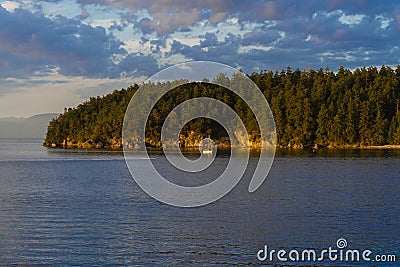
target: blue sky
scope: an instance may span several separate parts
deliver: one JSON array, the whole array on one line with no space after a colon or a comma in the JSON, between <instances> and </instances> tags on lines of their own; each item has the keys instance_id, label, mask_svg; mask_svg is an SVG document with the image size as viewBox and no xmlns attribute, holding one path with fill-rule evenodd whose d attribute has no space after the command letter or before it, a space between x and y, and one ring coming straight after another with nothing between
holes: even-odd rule
<instances>
[{"instance_id":1,"label":"blue sky","mask_svg":"<svg viewBox=\"0 0 400 267\"><path fill-rule=\"evenodd\" d=\"M140 81L173 64L196 60L208 60L223 63L243 70L247 73L269 70L284 69L288 66L301 69L327 67L335 71L340 66L352 69L362 66L398 65L400 61L400 1L337 0L295 1L195 0L191 1L177 0L156 1L144 0L56 0L41 1L20 0L16 1L0 1L0 117L11 116L29 116L34 114L50 112L62 112L63 108L76 105L92 96L102 95Z\"/></svg>"}]
</instances>

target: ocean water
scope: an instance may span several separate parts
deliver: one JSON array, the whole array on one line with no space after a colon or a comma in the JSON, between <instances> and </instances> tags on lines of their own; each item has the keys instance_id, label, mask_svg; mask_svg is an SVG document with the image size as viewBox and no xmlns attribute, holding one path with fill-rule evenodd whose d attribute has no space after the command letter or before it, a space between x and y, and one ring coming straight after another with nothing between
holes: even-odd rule
<instances>
[{"instance_id":1,"label":"ocean water","mask_svg":"<svg viewBox=\"0 0 400 267\"><path fill-rule=\"evenodd\" d=\"M217 202L198 208L179 208L160 203L143 192L131 177L121 152L115 151L50 149L42 147L40 139L0 139L0 266L261 266L400 266L400 151L392 150L279 151L265 183L254 193L248 193L247 188L258 159L256 155L250 158L250 166L236 188ZM342 237L348 243L345 249L372 250L371 258L376 255L396 255L395 262L333 261L326 257L321 261L294 261L282 262L277 259L261 261L257 258L257 252L267 246L269 250L312 250L321 251L330 247L338 249L336 242ZM172 180L176 177L182 180L182 174L172 168L161 153L152 153L152 162ZM209 172L217 175L226 165L228 157L222 153L216 159ZM206 183L209 176L196 176L196 183Z\"/></svg>"}]
</instances>

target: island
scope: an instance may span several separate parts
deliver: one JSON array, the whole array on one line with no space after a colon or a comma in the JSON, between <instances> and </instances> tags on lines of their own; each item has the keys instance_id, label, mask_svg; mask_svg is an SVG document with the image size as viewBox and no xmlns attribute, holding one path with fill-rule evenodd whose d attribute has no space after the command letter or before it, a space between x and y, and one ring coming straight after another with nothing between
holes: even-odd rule
<instances>
[{"instance_id":1,"label":"island","mask_svg":"<svg viewBox=\"0 0 400 267\"><path fill-rule=\"evenodd\" d=\"M335 72L328 69L293 70L289 67L281 71L263 71L247 75L260 89L268 101L274 116L276 126L277 146L284 148L335 148L394 147L400 145L400 67L381 66L381 67L365 67L352 70L341 67ZM125 112L130 100L140 85L135 84L125 89L116 90L109 95L94 97L74 108L65 108L64 113L53 119L49 123L45 140L43 145L47 147L78 148L95 148L118 149L122 148L122 129ZM249 134L250 148L260 146L258 123L248 106L235 94L223 87L205 82L197 82L180 86L172 90L159 101L151 112L146 125L146 146L157 148L162 146L160 138L162 123L174 107L186 100L201 96L211 97L221 101L233 108L243 121ZM206 118L199 118L190 122L181 130L180 141L183 146L198 146L201 139L209 136L216 141L217 146L230 147L229 139L223 127L214 121Z\"/></svg>"}]
</instances>

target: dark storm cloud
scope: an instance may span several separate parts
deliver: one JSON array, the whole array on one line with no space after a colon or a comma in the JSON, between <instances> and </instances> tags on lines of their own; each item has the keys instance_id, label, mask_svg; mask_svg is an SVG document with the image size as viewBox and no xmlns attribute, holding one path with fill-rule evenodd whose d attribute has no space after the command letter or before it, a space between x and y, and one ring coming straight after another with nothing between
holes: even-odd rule
<instances>
[{"instance_id":1,"label":"dark storm cloud","mask_svg":"<svg viewBox=\"0 0 400 267\"><path fill-rule=\"evenodd\" d=\"M158 68L155 58L138 54L128 55L126 51L120 48L122 43L111 34L107 34L103 27L95 27L82 23L76 19L70 19L60 16L51 19L46 17L41 13L32 13L23 9L15 9L14 12L9 12L0 6L0 77L14 77L19 78L43 75L57 67L59 73L68 76L79 76L95 78L116 78L129 73L136 76L153 74ZM112 62L112 56L119 56L123 59L119 62ZM165 41L158 42L165 45Z\"/></svg>"},{"instance_id":2,"label":"dark storm cloud","mask_svg":"<svg viewBox=\"0 0 400 267\"><path fill-rule=\"evenodd\" d=\"M394 26L393 18L388 14L384 14L387 21L386 25L382 25L382 20L378 17L383 13L372 14L356 13L364 17L358 23L350 24L342 23L344 16L353 15L344 11L340 11L331 13L324 11L319 11L310 18L298 17L287 19L279 23L276 28L286 33L285 38L274 49L267 53L272 61L277 61L286 62L291 66L296 64L304 67L312 65L315 66L329 66L334 69L342 65L352 68L367 65L379 65L383 64L394 65L399 63L399 56L397 47L400 40L398 33Z\"/></svg>"},{"instance_id":3,"label":"dark storm cloud","mask_svg":"<svg viewBox=\"0 0 400 267\"><path fill-rule=\"evenodd\" d=\"M155 58L149 55L133 54L131 54L122 60L118 65L119 69L124 72L129 76L149 76L155 73L159 68L157 64L157 62Z\"/></svg>"},{"instance_id":4,"label":"dark storm cloud","mask_svg":"<svg viewBox=\"0 0 400 267\"><path fill-rule=\"evenodd\" d=\"M395 0L387 1L357 0L353 1L337 0L327 0L323 1L319 0L302 1L290 0L286 1L278 0L271 1L259 0L248 1L236 0L223 0L219 1L207 0L195 0L191 1L173 0L159 1L137 0L78 0L81 5L93 4L104 5L128 8L134 11L145 9L153 16L153 19L145 18L141 21L143 32L156 31L160 34L166 34L171 33L177 30L183 30L194 24L206 16L213 23L217 23L222 21L229 16L238 14L241 20L257 21L274 20L283 20L295 17L310 17L316 12L322 10L329 11L342 9L350 13L364 13L368 15L393 12L393 5L399 5Z\"/></svg>"},{"instance_id":5,"label":"dark storm cloud","mask_svg":"<svg viewBox=\"0 0 400 267\"><path fill-rule=\"evenodd\" d=\"M83 5L93 4L106 5L128 8L134 11L145 9L153 16L153 19L143 18L140 22L143 32L147 33L154 31L161 35L171 33L178 30L181 31L188 30L188 28L202 19L208 18L211 23L217 23L222 21L230 15L234 15L240 12L240 18L244 20L261 21L275 19L280 19L291 16L297 12L299 6L303 10L303 6L296 4L296 1L268 1L256 0L252 1L228 0L219 1L205 0L186 1L178 0L156 1L138 0L80 0L79 3ZM304 8L307 12L311 10Z\"/></svg>"},{"instance_id":6,"label":"dark storm cloud","mask_svg":"<svg viewBox=\"0 0 400 267\"><path fill-rule=\"evenodd\" d=\"M232 34L228 34L223 41L213 43L214 45L206 48L205 50L203 45L199 45L191 46L183 44L176 40L172 43L171 48L171 54L181 54L189 58L196 60L206 60L213 61L218 60L218 62L234 66L236 67L241 66L244 61L242 59L242 55L238 54L237 51L241 44L242 40L239 36Z\"/></svg>"},{"instance_id":7,"label":"dark storm cloud","mask_svg":"<svg viewBox=\"0 0 400 267\"><path fill-rule=\"evenodd\" d=\"M0 52L1 62L0 64L1 76L25 76L30 75L36 71L41 71L50 67L48 66L55 66L59 67L59 73L71 76L103 77L108 76L110 70L115 68L109 58L114 54L123 54L126 52L118 47L122 44L112 36L106 34L105 29L101 27L93 27L81 23L77 20L58 16L53 19L46 18L43 14L37 13L33 14L28 11L21 9L16 9L11 13L0 7Z\"/></svg>"},{"instance_id":8,"label":"dark storm cloud","mask_svg":"<svg viewBox=\"0 0 400 267\"><path fill-rule=\"evenodd\" d=\"M256 30L258 31L249 32L245 34L244 34L242 42L243 45L251 45L264 44L268 44L280 38L279 32L276 30L270 30L262 31Z\"/></svg>"},{"instance_id":9,"label":"dark storm cloud","mask_svg":"<svg viewBox=\"0 0 400 267\"><path fill-rule=\"evenodd\" d=\"M204 40L201 40L200 42L200 46L203 47L207 47L214 46L218 45L218 39L216 34L214 33L207 32L204 36Z\"/></svg>"}]
</instances>

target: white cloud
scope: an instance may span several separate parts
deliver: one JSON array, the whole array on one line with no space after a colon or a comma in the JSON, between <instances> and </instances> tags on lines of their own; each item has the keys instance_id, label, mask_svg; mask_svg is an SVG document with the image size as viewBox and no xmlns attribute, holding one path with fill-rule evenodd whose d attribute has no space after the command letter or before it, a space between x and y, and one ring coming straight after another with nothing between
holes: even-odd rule
<instances>
[{"instance_id":1,"label":"white cloud","mask_svg":"<svg viewBox=\"0 0 400 267\"><path fill-rule=\"evenodd\" d=\"M339 17L339 21L343 24L350 25L357 25L361 23L362 21L366 16L363 14L347 15L343 14Z\"/></svg>"},{"instance_id":2,"label":"white cloud","mask_svg":"<svg viewBox=\"0 0 400 267\"><path fill-rule=\"evenodd\" d=\"M251 52L255 50L259 50L267 52L274 48L272 47L274 46L270 46L254 45L249 45L245 46L240 46L237 52L243 54L243 53L247 53Z\"/></svg>"},{"instance_id":3,"label":"white cloud","mask_svg":"<svg viewBox=\"0 0 400 267\"><path fill-rule=\"evenodd\" d=\"M175 40L183 44L190 46L199 45L201 40L204 40L204 38L201 38L197 36L193 36L192 34L175 34L168 40Z\"/></svg>"},{"instance_id":4,"label":"white cloud","mask_svg":"<svg viewBox=\"0 0 400 267\"><path fill-rule=\"evenodd\" d=\"M121 48L125 49L129 54L136 53L140 53L144 55L148 55L152 53L152 51L150 41L142 42L144 41L138 40L129 40L124 42L125 43Z\"/></svg>"},{"instance_id":5,"label":"white cloud","mask_svg":"<svg viewBox=\"0 0 400 267\"><path fill-rule=\"evenodd\" d=\"M174 64L185 62L192 60L193 59L188 58L181 54L170 54L171 50L171 46L174 40L181 42L187 45L193 46L194 45L199 44L200 40L192 39L177 38L173 39L169 39L165 41L165 46L159 45L157 51L157 45L151 44L151 40L146 41L138 40L134 40L126 41L122 48L126 50L130 54L140 53L146 56L151 55L157 60L157 64L159 67L163 67Z\"/></svg>"},{"instance_id":6,"label":"white cloud","mask_svg":"<svg viewBox=\"0 0 400 267\"><path fill-rule=\"evenodd\" d=\"M209 33L215 33L219 42L223 42L228 35L228 34L232 34L237 35L243 37L244 34L248 32L255 31L259 29L266 28L270 28L277 25L277 22L273 21L256 22L246 21L239 23L237 18L233 17L220 22L216 24L212 24L207 20L203 20L196 23L189 28L190 32L185 34L189 34L194 38L203 35L208 32ZM170 36L174 37L174 34Z\"/></svg>"},{"instance_id":7,"label":"white cloud","mask_svg":"<svg viewBox=\"0 0 400 267\"><path fill-rule=\"evenodd\" d=\"M105 28L106 30L110 29L108 28L113 25L116 20L112 19L92 19L84 22L93 27L95 27L99 26Z\"/></svg>"},{"instance_id":8,"label":"white cloud","mask_svg":"<svg viewBox=\"0 0 400 267\"><path fill-rule=\"evenodd\" d=\"M380 28L382 29L386 29L390 24L393 20L392 18L388 18L383 16L384 15L377 15L379 16L375 16L375 19L379 21L380 23Z\"/></svg>"},{"instance_id":9,"label":"white cloud","mask_svg":"<svg viewBox=\"0 0 400 267\"><path fill-rule=\"evenodd\" d=\"M3 1L5 2L1 3L1 6L5 9L10 12L12 12L16 9L20 7L20 4L18 2L10 1Z\"/></svg>"},{"instance_id":10,"label":"white cloud","mask_svg":"<svg viewBox=\"0 0 400 267\"><path fill-rule=\"evenodd\" d=\"M43 12L46 17L51 18L52 18L60 14L62 14L64 17L71 18L75 17L81 14L82 11L80 7L70 0L62 0L64 1L54 2L48 2L44 1L40 3Z\"/></svg>"},{"instance_id":11,"label":"white cloud","mask_svg":"<svg viewBox=\"0 0 400 267\"><path fill-rule=\"evenodd\" d=\"M328 17L335 17L341 15L343 15L344 14L342 10L336 10L332 11L328 13L324 12L325 11L319 12L323 15L326 15ZM313 20L315 17L317 16L313 16Z\"/></svg>"},{"instance_id":12,"label":"white cloud","mask_svg":"<svg viewBox=\"0 0 400 267\"><path fill-rule=\"evenodd\" d=\"M149 13L147 9L143 8L144 9L137 10L135 13L136 17L137 15L137 20L139 21L143 19L148 19L153 20L154 18L154 16Z\"/></svg>"}]
</instances>

